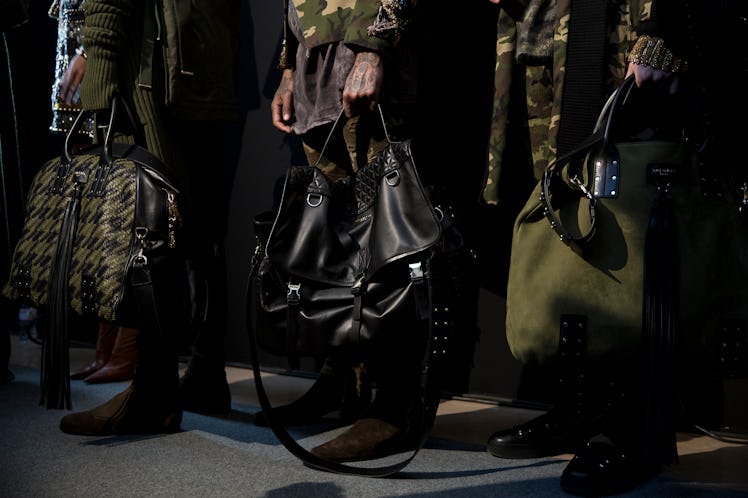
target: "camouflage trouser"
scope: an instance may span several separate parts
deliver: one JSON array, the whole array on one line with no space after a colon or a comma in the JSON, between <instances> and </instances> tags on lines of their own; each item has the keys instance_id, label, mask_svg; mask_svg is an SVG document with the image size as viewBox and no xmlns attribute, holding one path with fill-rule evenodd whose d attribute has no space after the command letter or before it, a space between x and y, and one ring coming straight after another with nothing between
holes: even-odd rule
<instances>
[{"instance_id":1,"label":"camouflage trouser","mask_svg":"<svg viewBox=\"0 0 748 498\"><path fill-rule=\"evenodd\" d=\"M381 119L378 110L347 119L340 117L346 122L337 124L338 129L331 133L334 123L328 124L314 128L303 135L302 139L305 153L310 164L316 164L329 179L334 180L339 179L349 175L373 160L375 156L387 146L388 140L383 128ZM404 119L402 116L394 117L387 115L388 133L398 128ZM329 142L325 148L325 143L329 136Z\"/></svg>"},{"instance_id":2,"label":"camouflage trouser","mask_svg":"<svg viewBox=\"0 0 748 498\"><path fill-rule=\"evenodd\" d=\"M527 163L531 161L533 177L538 180L555 153L554 128L558 126L558 116L552 117L554 101L553 70L552 66L525 66L518 63L515 57L516 27L515 21L503 11L500 16L497 32L497 54L494 87L494 109L489 149L487 180L483 198L490 204L504 204L512 188L505 183L515 181L518 175L523 179L527 173L508 172L510 168L525 168ZM529 144L516 142L519 134L523 141L529 140ZM508 136L516 137L508 144Z\"/></svg>"}]
</instances>

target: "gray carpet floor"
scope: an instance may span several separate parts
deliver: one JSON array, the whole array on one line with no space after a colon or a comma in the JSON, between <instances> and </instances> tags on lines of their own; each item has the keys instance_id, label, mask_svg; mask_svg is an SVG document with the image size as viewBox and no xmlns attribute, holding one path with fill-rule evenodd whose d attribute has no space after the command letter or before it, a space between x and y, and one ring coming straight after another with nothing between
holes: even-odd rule
<instances>
[{"instance_id":1,"label":"gray carpet floor","mask_svg":"<svg viewBox=\"0 0 748 498\"><path fill-rule=\"evenodd\" d=\"M211 417L185 412L180 433L155 436L83 437L64 434L57 428L65 410L49 410L39 404L39 369L15 367L16 380L0 387L0 497L301 497L306 498L423 496L466 497L504 496L509 497L542 497L567 496L559 489L559 477L567 462L552 458L532 460L501 460L488 455L483 446L432 438L404 471L388 478L370 478L332 474L306 467L280 444L269 429L254 426L250 420L259 407L234 403L232 413L224 417ZM664 474L621 496L664 497L719 497L748 496L748 492L675 479ZM98 405L124 389L128 383L89 385L74 381L72 385L74 411ZM310 447L329 437L337 428L321 424L293 433L304 447Z\"/></svg>"}]
</instances>

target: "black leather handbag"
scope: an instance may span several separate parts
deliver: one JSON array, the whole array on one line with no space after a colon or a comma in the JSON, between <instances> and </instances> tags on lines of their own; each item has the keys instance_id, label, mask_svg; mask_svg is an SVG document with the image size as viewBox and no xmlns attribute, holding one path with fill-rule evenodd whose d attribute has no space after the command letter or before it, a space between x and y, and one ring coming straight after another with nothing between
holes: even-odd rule
<instances>
[{"instance_id":1,"label":"black leather handbag","mask_svg":"<svg viewBox=\"0 0 748 498\"><path fill-rule=\"evenodd\" d=\"M289 168L280 208L267 242L266 255L259 268L257 280L257 335L260 347L271 353L295 356L325 356L334 350L338 354L356 354L360 345L400 331L403 327L427 318L427 283L424 274L432 248L442 239L439 216L432 206L413 166L408 143L397 143L389 146L378 158L354 175L334 183L329 182L318 168L309 165Z\"/></svg>"},{"instance_id":2,"label":"black leather handbag","mask_svg":"<svg viewBox=\"0 0 748 498\"><path fill-rule=\"evenodd\" d=\"M453 222L451 208L434 204L434 192L422 184L413 160L410 141L392 142L372 161L355 174L333 183L314 165L289 167L279 208L275 214L265 213L255 218L255 231L258 241L252 265L247 300L247 320L259 399L271 427L286 447L310 465L335 472L381 477L402 469L410 459L398 465L364 469L321 460L295 443L282 426L272 423L272 409L262 387L258 350L291 358L341 356L360 361L384 346L415 339L422 344L423 394L427 392L426 378L435 383L437 366L447 358L451 334L473 332L457 330L456 323L462 323L462 304L477 301L477 296L466 296L473 287L452 281L468 282L472 267L472 253L466 249ZM424 441L435 412L424 414Z\"/></svg>"}]
</instances>

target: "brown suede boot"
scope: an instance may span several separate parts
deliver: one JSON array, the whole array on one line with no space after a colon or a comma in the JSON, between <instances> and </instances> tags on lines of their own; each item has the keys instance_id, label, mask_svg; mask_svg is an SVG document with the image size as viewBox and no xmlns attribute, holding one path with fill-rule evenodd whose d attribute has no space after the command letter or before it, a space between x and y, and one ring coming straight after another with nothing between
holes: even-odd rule
<instances>
[{"instance_id":1,"label":"brown suede boot","mask_svg":"<svg viewBox=\"0 0 748 498\"><path fill-rule=\"evenodd\" d=\"M69 414L61 418L60 429L65 433L78 435L99 436L130 434L149 434L172 433L180 431L182 412L175 394L171 396L143 395L132 385L124 391L105 403L91 410Z\"/></svg>"},{"instance_id":2,"label":"brown suede boot","mask_svg":"<svg viewBox=\"0 0 748 498\"><path fill-rule=\"evenodd\" d=\"M100 322L96 344L95 356L93 361L74 372L70 373L70 378L76 380L83 379L101 369L110 359L114 347L117 334L117 325L106 322Z\"/></svg>"},{"instance_id":3,"label":"brown suede boot","mask_svg":"<svg viewBox=\"0 0 748 498\"><path fill-rule=\"evenodd\" d=\"M131 380L134 376L137 359L137 343L138 329L119 326L117 331L115 344L110 359L105 365L95 372L85 378L85 382L93 384Z\"/></svg>"},{"instance_id":4,"label":"brown suede boot","mask_svg":"<svg viewBox=\"0 0 748 498\"><path fill-rule=\"evenodd\" d=\"M405 432L397 427L382 420L371 418L364 418L358 420L348 429L340 435L328 442L313 448L310 452L318 457L328 460L340 462L349 462L381 458L407 449L407 440Z\"/></svg>"},{"instance_id":5,"label":"brown suede boot","mask_svg":"<svg viewBox=\"0 0 748 498\"><path fill-rule=\"evenodd\" d=\"M354 367L346 368L334 373L323 371L309 389L301 397L286 405L277 406L272 409L272 418L283 426L291 426L309 424L334 411L340 410L341 419L353 421L359 418L370 405L372 398L372 386L365 373L365 368L362 363ZM254 415L254 425L265 427L269 425L265 412L261 411Z\"/></svg>"}]
</instances>

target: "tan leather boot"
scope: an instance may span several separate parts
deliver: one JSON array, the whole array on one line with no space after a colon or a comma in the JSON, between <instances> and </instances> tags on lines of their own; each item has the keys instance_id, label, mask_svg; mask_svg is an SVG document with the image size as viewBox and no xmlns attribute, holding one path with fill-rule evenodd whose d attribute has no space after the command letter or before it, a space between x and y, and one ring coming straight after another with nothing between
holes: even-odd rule
<instances>
[{"instance_id":1,"label":"tan leather boot","mask_svg":"<svg viewBox=\"0 0 748 498\"><path fill-rule=\"evenodd\" d=\"M85 378L85 382L90 383L103 383L130 380L134 377L137 360L137 338L139 331L137 328L131 328L119 326L117 332L116 339L110 359L103 367Z\"/></svg>"},{"instance_id":2,"label":"tan leather boot","mask_svg":"<svg viewBox=\"0 0 748 498\"><path fill-rule=\"evenodd\" d=\"M97 339L94 360L76 371L70 374L70 378L76 380L85 378L102 368L110 360L116 339L118 326L112 323L104 322L100 322Z\"/></svg>"}]
</instances>

